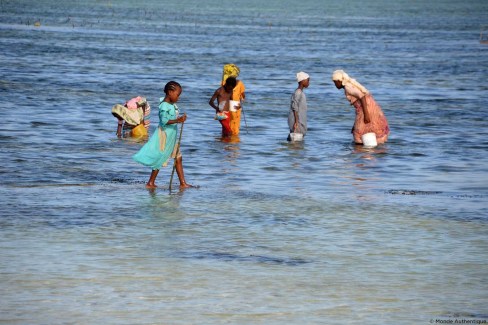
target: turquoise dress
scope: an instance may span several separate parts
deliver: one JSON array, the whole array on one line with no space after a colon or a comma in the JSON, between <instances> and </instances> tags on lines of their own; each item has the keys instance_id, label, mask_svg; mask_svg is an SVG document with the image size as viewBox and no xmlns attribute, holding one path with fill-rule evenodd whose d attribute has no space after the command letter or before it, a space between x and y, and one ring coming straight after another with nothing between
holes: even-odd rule
<instances>
[{"instance_id":1,"label":"turquoise dress","mask_svg":"<svg viewBox=\"0 0 488 325\"><path fill-rule=\"evenodd\" d=\"M159 111L159 123L158 127L148 141L133 157L135 161L152 168L154 170L160 169L164 165L166 165L167 161L171 157L175 147L178 129L176 124L166 124L170 120L175 120L178 116L178 110L177 105L164 102L164 98L160 98Z\"/></svg>"}]
</instances>

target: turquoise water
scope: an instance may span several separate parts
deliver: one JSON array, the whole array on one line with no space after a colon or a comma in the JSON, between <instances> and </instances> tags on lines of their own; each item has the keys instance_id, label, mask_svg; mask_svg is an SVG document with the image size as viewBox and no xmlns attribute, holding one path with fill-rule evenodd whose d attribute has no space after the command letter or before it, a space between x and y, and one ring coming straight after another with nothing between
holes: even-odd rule
<instances>
[{"instance_id":1,"label":"turquoise water","mask_svg":"<svg viewBox=\"0 0 488 325\"><path fill-rule=\"evenodd\" d=\"M208 0L161 3L157 1L86 1L74 4L51 1L0 1L0 90L4 121L0 134L0 280L0 323L11 324L397 324L426 324L440 320L465 320L488 321L488 209L487 46L479 43L480 26L488 23L488 4L484 1L391 2L387 1L278 1L235 3ZM110 113L111 106L140 94L148 98L155 112L164 83L174 78L184 86L179 106L188 116L181 144L187 180L199 189L168 192L171 165L160 172L156 192L143 187L151 171L129 159L143 144L115 137L116 122ZM350 132L355 113L329 79L333 70L344 69L371 91L389 119L392 132L388 143L371 150L352 145ZM247 90L239 142L221 142L219 125L208 102L220 80L223 64L237 63ZM302 69L311 75L311 86L307 89L309 130L304 144L286 143L289 99L296 86L294 74ZM156 125L157 115L152 113L151 122Z\"/></svg>"}]
</instances>

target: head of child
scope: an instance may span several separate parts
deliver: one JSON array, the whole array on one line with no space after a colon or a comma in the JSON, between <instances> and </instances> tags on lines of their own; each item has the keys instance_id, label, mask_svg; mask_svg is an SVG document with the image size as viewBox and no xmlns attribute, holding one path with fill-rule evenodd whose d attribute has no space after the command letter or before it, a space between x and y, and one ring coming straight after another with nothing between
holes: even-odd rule
<instances>
[{"instance_id":1,"label":"head of child","mask_svg":"<svg viewBox=\"0 0 488 325\"><path fill-rule=\"evenodd\" d=\"M164 89L165 97L165 101L169 102L170 103L176 103L179 99L180 96L182 92L182 88L180 84L178 82L174 81L170 81L165 85Z\"/></svg>"},{"instance_id":2,"label":"head of child","mask_svg":"<svg viewBox=\"0 0 488 325\"><path fill-rule=\"evenodd\" d=\"M298 83L300 88L305 88L309 87L310 83L310 78L308 74L304 72L300 72L296 74L297 81Z\"/></svg>"},{"instance_id":3,"label":"head of child","mask_svg":"<svg viewBox=\"0 0 488 325\"><path fill-rule=\"evenodd\" d=\"M228 77L226 80L224 87L225 91L228 92L232 92L235 87L236 87L237 83L237 79L234 77Z\"/></svg>"}]
</instances>

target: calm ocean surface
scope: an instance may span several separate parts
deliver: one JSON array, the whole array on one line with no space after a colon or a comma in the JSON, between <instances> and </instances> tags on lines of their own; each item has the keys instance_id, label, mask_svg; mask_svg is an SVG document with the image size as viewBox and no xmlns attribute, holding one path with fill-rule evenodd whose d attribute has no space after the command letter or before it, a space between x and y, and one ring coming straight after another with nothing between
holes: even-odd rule
<instances>
[{"instance_id":1,"label":"calm ocean surface","mask_svg":"<svg viewBox=\"0 0 488 325\"><path fill-rule=\"evenodd\" d=\"M1 0L0 5L0 93L3 123L0 132L0 324L426 324L449 320L488 321L488 46L479 43L480 25L488 25L488 1L289 0L247 1L192 0L168 1L107 1ZM147 97L153 109L151 134L157 122L157 107L165 82L175 79L184 86L179 106L188 116L181 144L187 181L201 188L169 193L168 187L172 166L162 169L157 180L159 188L152 192L144 189L150 170L132 161L131 157L143 144L115 137L116 123L110 112L112 106L138 95ZM344 69L368 88L383 108L392 129L389 143L370 150L350 143L354 111L329 79L334 69ZM224 142L219 138L220 128L207 101L219 84L225 63L237 63L247 90L239 142ZM311 75L311 86L307 89L309 132L304 143L292 146L286 142L289 99L296 86L294 74L302 69Z\"/></svg>"}]
</instances>

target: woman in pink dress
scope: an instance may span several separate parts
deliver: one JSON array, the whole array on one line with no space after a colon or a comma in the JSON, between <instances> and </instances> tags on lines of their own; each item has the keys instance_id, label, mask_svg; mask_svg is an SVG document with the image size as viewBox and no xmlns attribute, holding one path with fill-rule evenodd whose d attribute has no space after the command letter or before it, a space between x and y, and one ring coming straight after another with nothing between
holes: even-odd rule
<instances>
[{"instance_id":1,"label":"woman in pink dress","mask_svg":"<svg viewBox=\"0 0 488 325\"><path fill-rule=\"evenodd\" d=\"M378 144L384 143L387 141L390 131L387 120L379 104L374 99L367 89L354 79L350 78L343 70L335 70L332 76L335 86L339 89L343 88L345 92L345 96L349 100L350 104L354 106L356 111L356 116L354 125L351 132L352 132L355 143L362 144L361 135L372 132L376 134L376 139Z\"/></svg>"}]
</instances>

